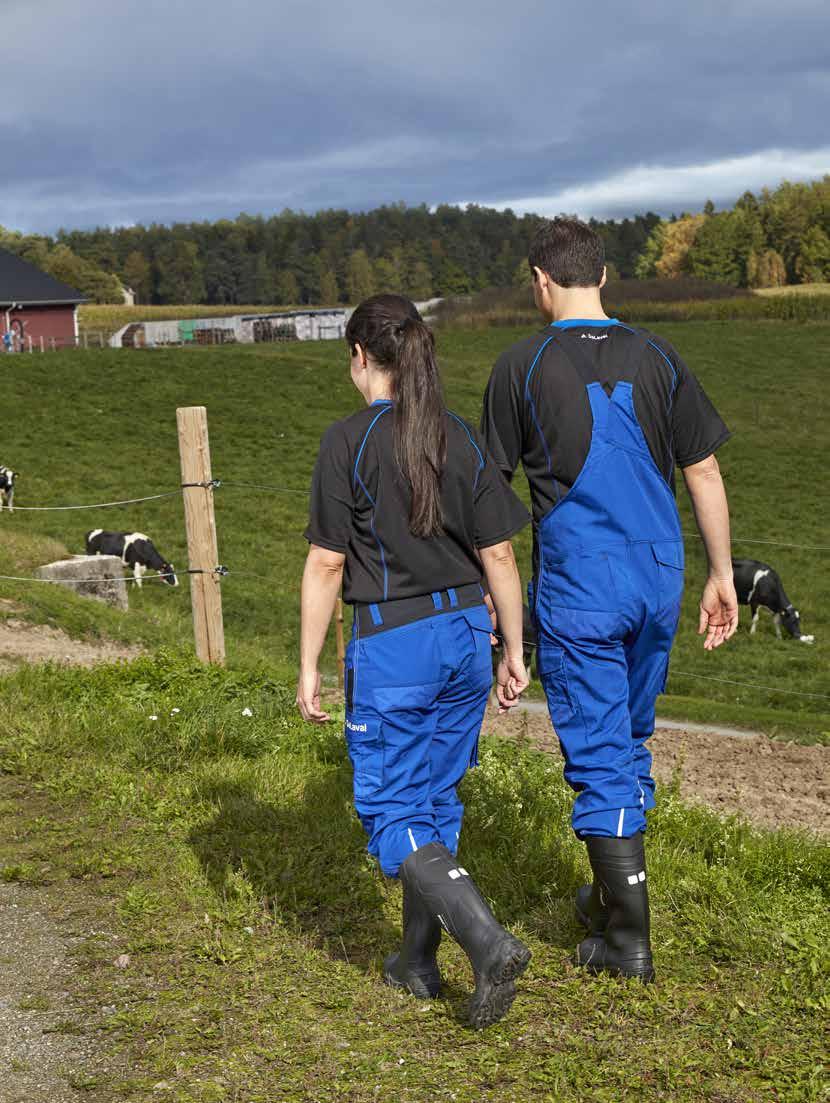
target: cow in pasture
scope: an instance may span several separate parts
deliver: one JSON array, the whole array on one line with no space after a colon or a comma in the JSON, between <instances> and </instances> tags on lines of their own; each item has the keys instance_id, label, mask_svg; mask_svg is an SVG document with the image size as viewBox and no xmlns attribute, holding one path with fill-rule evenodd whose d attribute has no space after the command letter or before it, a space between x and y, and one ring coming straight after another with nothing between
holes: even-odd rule
<instances>
[{"instance_id":1,"label":"cow in pasture","mask_svg":"<svg viewBox=\"0 0 830 1103\"><path fill-rule=\"evenodd\" d=\"M801 634L800 614L787 597L777 572L767 564L751 559L732 559L734 582L739 604L749 605L752 612L751 634L755 633L761 606L773 613L776 635L781 639L781 625L793 638L805 643L813 643L815 636Z\"/></svg>"},{"instance_id":2,"label":"cow in pasture","mask_svg":"<svg viewBox=\"0 0 830 1103\"><path fill-rule=\"evenodd\" d=\"M0 511L2 511L4 503L9 509L13 513L13 508L15 481L18 476L18 474L10 468L0 465Z\"/></svg>"},{"instance_id":3,"label":"cow in pasture","mask_svg":"<svg viewBox=\"0 0 830 1103\"><path fill-rule=\"evenodd\" d=\"M138 532L117 532L94 529L87 532L85 539L87 555L113 555L119 557L125 566L132 567L135 582L140 588L143 573L148 569L157 570L167 584L176 587L178 583L173 566L161 556L151 540L145 534Z\"/></svg>"}]
</instances>

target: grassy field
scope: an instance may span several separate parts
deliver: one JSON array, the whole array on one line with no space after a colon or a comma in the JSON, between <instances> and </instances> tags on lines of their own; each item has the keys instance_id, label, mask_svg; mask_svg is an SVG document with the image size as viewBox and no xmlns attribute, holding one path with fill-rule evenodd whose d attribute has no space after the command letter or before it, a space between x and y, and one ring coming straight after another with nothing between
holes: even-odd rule
<instances>
[{"instance_id":1,"label":"grassy field","mask_svg":"<svg viewBox=\"0 0 830 1103\"><path fill-rule=\"evenodd\" d=\"M377 875L351 807L351 774L339 724L315 730L297 720L292 702L306 491L319 435L332 420L357 407L341 343L195 350L69 352L26 358L5 380L2 461L22 471L17 505L70 504L163 492L179 485L175 406L200 403L208 406L214 474L226 482L216 493L220 557L232 570L223 583L229 669L201 668L189 658L190 616L187 591L147 582L125 615L44 585L0 582L0 613L60 625L75 636L106 635L148 645L149 656L93 671L27 667L3 679L0 697L0 880L43 887L74 939L73 1007L61 1025L113 1054L112 1074L76 1080L92 1103L305 1103L451 1100L492 1103L816 1103L825 1098L822 1034L828 1011L826 916L830 866L827 846L794 832L763 832L681 803L674 788L663 789L648 829L654 942L660 982L652 988L581 976L569 963L579 933L570 910L573 890L587 875L584 853L567 826L571 799L556 764L524 743L484 738L481 767L463 781L468 812L460 853L500 916L529 942L535 955L510 1018L482 1035L472 1035L459 1021L470 977L455 945L442 949L446 997L429 1005L389 991L378 980L379 966L399 931L400 890ZM689 538L689 589L663 713L749 725L812 742L830 729L825 701L784 692L827 694L828 585L823 552L757 543L829 544L822 444L828 327L712 323L662 328L697 371L736 435L720 456L731 491L737 552L774 562L817 644L776 641L768 620L752 639L745 626L730 647L705 656L694 633L696 594L704 574L699 544ZM174 496L127 509L0 515L0 573L23 574L66 550L80 551L88 527L144 528L179 567L185 563L181 498ZM440 331L439 343L451 406L475 419L489 366L514 331ZM773 691L700 680L688 673L780 687ZM259 491L232 483L269 483L280 491ZM529 534L523 534L518 554L529 561ZM27 1007L50 999L33 987Z\"/></svg>"},{"instance_id":2,"label":"grassy field","mask_svg":"<svg viewBox=\"0 0 830 1103\"><path fill-rule=\"evenodd\" d=\"M179 483L175 406L201 403L208 407L214 474L227 482L216 493L220 559L232 569L223 584L229 658L233 665L265 667L282 677L291 677L296 650L299 581L306 545L302 538L308 483L320 435L330 422L356 408L359 400L348 379L344 347L338 342L194 350L68 352L28 358L4 385L5 428L0 461L22 470L17 499L19 506L102 501L174 489ZM828 495L822 444L828 414L824 368L830 353L830 328L820 325L711 323L660 327L698 373L735 435L720 455L731 498L736 554L766 560L777 568L815 646L775 640L769 618L751 638L745 623L730 647L705 655L695 634L695 606L705 567L697 539L689 536L686 605L662 712L683 718L753 726L811 741L830 731L830 702L789 692L827 695L830 590L825 553L808 547L830 545ZM185 565L181 499L172 498L124 509L0 515L0 573L23 574L65 549L81 552L84 532L93 526L147 530L174 564ZM29 618L60 623L76 633L102 633L152 644L186 640L191 632L186 583L176 591L152 582L132 596L129 616L104 610L49 587L0 582L0 595L27 601ZM440 331L439 342L449 402L460 413L477 420L484 383L496 353L521 331ZM233 486L234 481L280 486L279 493ZM685 492L680 491L684 528L693 531ZM529 563L529 533L518 540L521 562ZM697 675L753 684L747 687L702 679ZM329 652L326 670L333 677L333 656ZM773 547L766 540L805 547Z\"/></svg>"},{"instance_id":3,"label":"grassy field","mask_svg":"<svg viewBox=\"0 0 830 1103\"><path fill-rule=\"evenodd\" d=\"M298 722L285 687L249 673L195 667L168 651L125 666L71 671L26 669L6 680L0 700L0 879L43 886L75 935L74 1007L61 1026L115 1052L113 1074L76 1078L92 1101L157 1099L163 1103L423 1103L434 1100L499 1103L657 1103L815 1103L824 1098L822 1029L828 1012L826 918L829 849L795 833L764 833L685 805L664 789L648 826L653 938L660 983L653 987L582 976L569 963L579 932L572 916L572 893L587 873L583 850L568 830L570 795L550 757L502 739L484 740L481 766L463 782L468 811L460 854L503 919L528 940L535 954L510 1017L480 1036L459 1022L469 980L467 965L454 943L441 948L447 995L430 1005L390 991L377 979L382 959L398 935L399 888L383 880L365 856L363 835L350 806L351 774L339 728L313 729ZM33 985L27 1007L49 999ZM130 967L115 968L115 956L127 953Z\"/></svg>"}]
</instances>

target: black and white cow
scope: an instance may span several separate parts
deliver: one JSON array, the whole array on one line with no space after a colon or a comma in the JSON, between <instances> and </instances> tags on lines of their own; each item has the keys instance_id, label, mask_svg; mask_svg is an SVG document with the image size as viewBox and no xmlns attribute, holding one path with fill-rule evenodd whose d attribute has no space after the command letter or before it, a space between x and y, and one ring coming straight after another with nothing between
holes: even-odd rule
<instances>
[{"instance_id":1,"label":"black and white cow","mask_svg":"<svg viewBox=\"0 0 830 1103\"><path fill-rule=\"evenodd\" d=\"M138 532L117 532L98 529L92 529L85 536L86 551L87 555L113 555L119 557L125 566L132 567L136 584L141 587L141 579L145 570L152 569L163 575L163 581L172 586L177 586L178 582L173 566L162 557L150 539L145 534Z\"/></svg>"},{"instance_id":2,"label":"black and white cow","mask_svg":"<svg viewBox=\"0 0 830 1103\"><path fill-rule=\"evenodd\" d=\"M751 635L755 633L761 606L773 613L776 635L781 639L781 624L791 636L803 643L813 643L815 636L801 634L799 612L788 599L777 572L767 564L751 559L732 559L734 583L739 604L749 605L752 611Z\"/></svg>"},{"instance_id":3,"label":"black and white cow","mask_svg":"<svg viewBox=\"0 0 830 1103\"><path fill-rule=\"evenodd\" d=\"M0 512L5 502L11 512L13 512L14 490L17 473L10 468L0 465Z\"/></svg>"}]
</instances>

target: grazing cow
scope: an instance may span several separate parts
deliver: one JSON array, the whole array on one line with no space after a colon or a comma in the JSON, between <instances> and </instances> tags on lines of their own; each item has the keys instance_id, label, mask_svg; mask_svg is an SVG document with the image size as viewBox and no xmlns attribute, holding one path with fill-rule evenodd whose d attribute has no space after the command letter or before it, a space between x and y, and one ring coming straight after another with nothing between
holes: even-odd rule
<instances>
[{"instance_id":1,"label":"grazing cow","mask_svg":"<svg viewBox=\"0 0 830 1103\"><path fill-rule=\"evenodd\" d=\"M11 469L0 464L0 511L2 511L4 502L13 513L13 505L15 480L19 475Z\"/></svg>"},{"instance_id":2,"label":"grazing cow","mask_svg":"<svg viewBox=\"0 0 830 1103\"><path fill-rule=\"evenodd\" d=\"M85 538L87 555L113 555L119 557L125 565L133 568L133 573L136 583L140 588L143 573L148 568L158 571L163 577L163 581L172 586L177 586L178 582L173 566L161 556L150 539L145 534L138 532L118 532L95 529L88 532Z\"/></svg>"},{"instance_id":3,"label":"grazing cow","mask_svg":"<svg viewBox=\"0 0 830 1103\"><path fill-rule=\"evenodd\" d=\"M815 636L801 634L799 612L788 599L777 572L767 564L751 559L732 559L735 588L739 604L749 605L752 611L751 635L755 633L761 606L773 613L776 635L781 639L781 624L791 636L803 643L813 643Z\"/></svg>"}]
</instances>

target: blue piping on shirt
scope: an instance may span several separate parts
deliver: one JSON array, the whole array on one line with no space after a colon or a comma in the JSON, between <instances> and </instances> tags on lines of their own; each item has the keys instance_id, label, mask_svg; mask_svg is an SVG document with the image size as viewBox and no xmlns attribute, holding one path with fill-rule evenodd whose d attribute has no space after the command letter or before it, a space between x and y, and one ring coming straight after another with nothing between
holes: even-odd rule
<instances>
[{"instance_id":1,"label":"blue piping on shirt","mask_svg":"<svg viewBox=\"0 0 830 1103\"><path fill-rule=\"evenodd\" d=\"M358 472L358 466L367 441L372 430L377 422L391 407L391 401L382 408L374 418L368 428L361 443L355 462L353 472L353 480L359 484L371 504L373 509L370 527L379 549L383 571L383 601L387 600L388 590L388 572L383 545L377 534L375 526L375 518L377 510L376 504L360 476Z\"/></svg>"},{"instance_id":2,"label":"blue piping on shirt","mask_svg":"<svg viewBox=\"0 0 830 1103\"><path fill-rule=\"evenodd\" d=\"M529 387L532 374L541 355L546 346L555 339L555 335L551 335L542 344L538 350L531 364L526 377L525 386L525 397L529 404L533 421L539 434L544 450L546 457L548 474L552 474L552 462L550 453L538 419L534 403L529 391Z\"/></svg>"},{"instance_id":3,"label":"blue piping on shirt","mask_svg":"<svg viewBox=\"0 0 830 1103\"><path fill-rule=\"evenodd\" d=\"M473 491L476 490L479 477L485 466L485 460L468 427L460 418L451 411L447 410L447 413L462 426L479 458L479 466L473 484Z\"/></svg>"}]
</instances>

